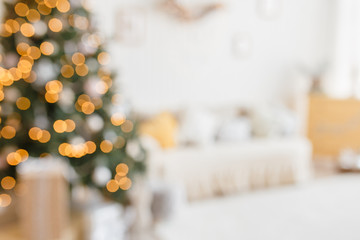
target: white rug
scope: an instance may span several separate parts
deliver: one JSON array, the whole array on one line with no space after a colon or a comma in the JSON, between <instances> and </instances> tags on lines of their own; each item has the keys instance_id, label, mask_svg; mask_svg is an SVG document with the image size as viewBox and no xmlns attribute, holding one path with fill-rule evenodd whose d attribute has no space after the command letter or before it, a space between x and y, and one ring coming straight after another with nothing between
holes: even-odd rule
<instances>
[{"instance_id":1,"label":"white rug","mask_svg":"<svg viewBox=\"0 0 360 240\"><path fill-rule=\"evenodd\" d=\"M275 189L259 191L240 195L195 202L183 209L177 218L170 223L162 225L160 229L164 240L228 240L232 239L251 240L335 240L343 239L350 240L360 240L360 174L346 174L322 179L318 179L306 185L300 186L288 186Z\"/></svg>"}]
</instances>

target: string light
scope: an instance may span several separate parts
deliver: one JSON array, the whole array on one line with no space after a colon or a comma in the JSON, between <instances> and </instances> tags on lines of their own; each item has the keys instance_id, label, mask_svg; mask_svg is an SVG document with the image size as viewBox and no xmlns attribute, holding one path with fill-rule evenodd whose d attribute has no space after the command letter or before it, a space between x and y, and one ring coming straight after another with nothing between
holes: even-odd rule
<instances>
[{"instance_id":1,"label":"string light","mask_svg":"<svg viewBox=\"0 0 360 240\"><path fill-rule=\"evenodd\" d=\"M58 94L54 94L47 92L45 94L45 100L49 103L55 103L59 100L59 96Z\"/></svg>"},{"instance_id":2,"label":"string light","mask_svg":"<svg viewBox=\"0 0 360 240\"><path fill-rule=\"evenodd\" d=\"M2 128L0 134L1 132L1 136L6 139L11 139L15 137L16 133L16 131L14 127L10 126L6 126Z\"/></svg>"},{"instance_id":3,"label":"string light","mask_svg":"<svg viewBox=\"0 0 360 240\"><path fill-rule=\"evenodd\" d=\"M124 115L120 113L116 113L112 115L111 118L111 123L116 126L119 126L124 123L126 119Z\"/></svg>"},{"instance_id":4,"label":"string light","mask_svg":"<svg viewBox=\"0 0 360 240\"><path fill-rule=\"evenodd\" d=\"M70 9L70 3L66 0L58 0L56 8L57 8L59 12L65 13L69 11Z\"/></svg>"},{"instance_id":5,"label":"string light","mask_svg":"<svg viewBox=\"0 0 360 240\"><path fill-rule=\"evenodd\" d=\"M27 55L33 59L35 59L35 60L40 58L41 56L41 52L39 48L34 46L30 46L32 47L27 48Z\"/></svg>"},{"instance_id":6,"label":"string light","mask_svg":"<svg viewBox=\"0 0 360 240\"><path fill-rule=\"evenodd\" d=\"M44 0L44 4L48 7L51 8L55 8L57 4L58 0Z\"/></svg>"},{"instance_id":7,"label":"string light","mask_svg":"<svg viewBox=\"0 0 360 240\"><path fill-rule=\"evenodd\" d=\"M107 153L111 152L113 148L113 144L108 140L103 140L100 145L100 148L102 152Z\"/></svg>"},{"instance_id":8,"label":"string light","mask_svg":"<svg viewBox=\"0 0 360 240\"><path fill-rule=\"evenodd\" d=\"M122 176L126 176L128 174L129 168L126 164L122 163L120 165L119 163L116 167L116 169L117 175Z\"/></svg>"},{"instance_id":9,"label":"string light","mask_svg":"<svg viewBox=\"0 0 360 240\"><path fill-rule=\"evenodd\" d=\"M121 129L124 133L128 133L132 131L134 126L133 122L129 120L127 120L121 125Z\"/></svg>"},{"instance_id":10,"label":"string light","mask_svg":"<svg viewBox=\"0 0 360 240\"><path fill-rule=\"evenodd\" d=\"M110 182L109 180L106 186L107 190L112 193L117 191L119 188L119 187L118 183L114 180L110 180Z\"/></svg>"},{"instance_id":11,"label":"string light","mask_svg":"<svg viewBox=\"0 0 360 240\"><path fill-rule=\"evenodd\" d=\"M30 9L26 17L27 17L27 19L31 22L35 22L39 21L41 17L39 12L38 11L34 9Z\"/></svg>"},{"instance_id":12,"label":"string light","mask_svg":"<svg viewBox=\"0 0 360 240\"><path fill-rule=\"evenodd\" d=\"M17 3L14 8L16 14L22 17L24 17L29 13L29 9L27 5L23 3Z\"/></svg>"},{"instance_id":13,"label":"string light","mask_svg":"<svg viewBox=\"0 0 360 240\"><path fill-rule=\"evenodd\" d=\"M2 188L6 190L10 190L14 188L16 184L16 182L14 178L9 176L6 177L5 177L1 180L1 184Z\"/></svg>"},{"instance_id":14,"label":"string light","mask_svg":"<svg viewBox=\"0 0 360 240\"><path fill-rule=\"evenodd\" d=\"M68 65L64 65L63 67L62 65L61 72L62 76L66 78L71 78L74 74L74 70L72 66Z\"/></svg>"},{"instance_id":15,"label":"string light","mask_svg":"<svg viewBox=\"0 0 360 240\"><path fill-rule=\"evenodd\" d=\"M54 47L52 43L46 41L42 43L41 42L40 49L42 54L46 55L50 55L54 53Z\"/></svg>"},{"instance_id":16,"label":"string light","mask_svg":"<svg viewBox=\"0 0 360 240\"><path fill-rule=\"evenodd\" d=\"M39 12L43 15L49 15L51 13L52 9L46 6L45 3L41 2L42 3L39 3L37 8Z\"/></svg>"},{"instance_id":17,"label":"string light","mask_svg":"<svg viewBox=\"0 0 360 240\"><path fill-rule=\"evenodd\" d=\"M48 25L50 30L54 32L60 32L62 30L63 26L62 22L60 22L62 21L56 18L53 18L49 20Z\"/></svg>"},{"instance_id":18,"label":"string light","mask_svg":"<svg viewBox=\"0 0 360 240\"><path fill-rule=\"evenodd\" d=\"M3 208L7 207L11 204L12 200L10 196L11 195L5 194L0 194L0 207L4 207Z\"/></svg>"},{"instance_id":19,"label":"string light","mask_svg":"<svg viewBox=\"0 0 360 240\"><path fill-rule=\"evenodd\" d=\"M21 98L18 98L16 102L16 106L21 110L28 110L26 109L30 108L31 104L30 100L28 98L24 97L19 97Z\"/></svg>"},{"instance_id":20,"label":"string light","mask_svg":"<svg viewBox=\"0 0 360 240\"><path fill-rule=\"evenodd\" d=\"M104 52L103 52L99 54L98 57L98 61L101 65L105 65L109 64L110 60L110 55L108 53Z\"/></svg>"},{"instance_id":21,"label":"string light","mask_svg":"<svg viewBox=\"0 0 360 240\"><path fill-rule=\"evenodd\" d=\"M20 30L22 34L26 37L31 37L35 34L35 30L33 26L31 26L33 25L29 23L25 23L21 25Z\"/></svg>"},{"instance_id":22,"label":"string light","mask_svg":"<svg viewBox=\"0 0 360 240\"><path fill-rule=\"evenodd\" d=\"M78 53L74 53L72 57L72 62L76 65L81 65L85 63L85 57L82 53L76 52Z\"/></svg>"}]
</instances>

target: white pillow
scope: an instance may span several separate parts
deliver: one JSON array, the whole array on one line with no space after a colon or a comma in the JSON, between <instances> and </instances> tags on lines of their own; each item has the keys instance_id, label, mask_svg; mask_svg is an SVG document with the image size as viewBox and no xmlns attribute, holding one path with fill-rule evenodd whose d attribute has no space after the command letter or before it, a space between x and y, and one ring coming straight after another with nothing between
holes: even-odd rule
<instances>
[{"instance_id":1,"label":"white pillow","mask_svg":"<svg viewBox=\"0 0 360 240\"><path fill-rule=\"evenodd\" d=\"M244 117L238 117L240 118L231 119L224 121L222 125L219 130L218 136L218 140L221 141L242 141L251 138L251 135L252 129L250 120Z\"/></svg>"},{"instance_id":2,"label":"white pillow","mask_svg":"<svg viewBox=\"0 0 360 240\"><path fill-rule=\"evenodd\" d=\"M206 145L214 143L216 135L216 132L218 124L217 117L210 112L202 109L197 109L191 108L186 111L180 118L179 142L185 144Z\"/></svg>"}]
</instances>

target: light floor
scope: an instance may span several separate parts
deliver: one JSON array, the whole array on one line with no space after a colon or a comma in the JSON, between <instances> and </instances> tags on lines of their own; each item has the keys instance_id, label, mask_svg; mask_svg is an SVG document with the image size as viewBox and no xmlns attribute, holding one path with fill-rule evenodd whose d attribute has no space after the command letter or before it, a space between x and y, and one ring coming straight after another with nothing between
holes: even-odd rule
<instances>
[{"instance_id":1,"label":"light floor","mask_svg":"<svg viewBox=\"0 0 360 240\"><path fill-rule=\"evenodd\" d=\"M161 225L159 230L161 237L156 239L169 240L231 240L235 239L248 240L337 240L341 239L360 240L360 174L343 174L314 180L314 182L300 186L289 186L268 190L263 190L246 194L225 197L193 203L182 210L178 217L171 222Z\"/></svg>"}]
</instances>

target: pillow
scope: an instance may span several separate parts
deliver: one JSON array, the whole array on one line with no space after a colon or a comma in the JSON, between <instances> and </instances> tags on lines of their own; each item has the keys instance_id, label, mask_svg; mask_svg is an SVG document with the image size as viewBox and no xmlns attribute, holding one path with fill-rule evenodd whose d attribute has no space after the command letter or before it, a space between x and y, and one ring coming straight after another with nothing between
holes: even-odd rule
<instances>
[{"instance_id":1,"label":"pillow","mask_svg":"<svg viewBox=\"0 0 360 240\"><path fill-rule=\"evenodd\" d=\"M217 119L215 115L207 111L200 109L190 108L181 116L179 138L180 142L184 144L203 145L207 145L213 143L215 140L217 127L218 123Z\"/></svg>"},{"instance_id":2,"label":"pillow","mask_svg":"<svg viewBox=\"0 0 360 240\"><path fill-rule=\"evenodd\" d=\"M242 141L251 138L251 132L252 130L251 123L248 118L243 117L239 117L237 118L231 119L224 121L224 123L220 126L218 136L217 140L221 141Z\"/></svg>"},{"instance_id":3,"label":"pillow","mask_svg":"<svg viewBox=\"0 0 360 240\"><path fill-rule=\"evenodd\" d=\"M176 141L175 141L177 134L178 128L178 124L176 119L172 113L168 112L163 112L148 120L141 123L139 127L139 133L141 134L148 135L152 137L157 140L162 148L171 148L176 146Z\"/></svg>"}]
</instances>

